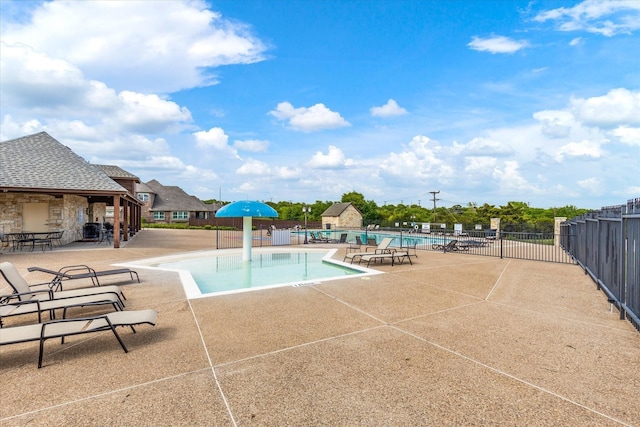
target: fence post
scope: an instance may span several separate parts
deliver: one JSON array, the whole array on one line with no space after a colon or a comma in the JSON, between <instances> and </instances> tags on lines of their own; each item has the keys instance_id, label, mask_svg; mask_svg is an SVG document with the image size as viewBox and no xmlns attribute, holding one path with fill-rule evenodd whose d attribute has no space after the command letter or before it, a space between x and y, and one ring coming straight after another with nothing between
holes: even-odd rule
<instances>
[{"instance_id":1,"label":"fence post","mask_svg":"<svg viewBox=\"0 0 640 427\"><path fill-rule=\"evenodd\" d=\"M500 248L500 258L503 259L503 233L501 233L499 234Z\"/></svg>"},{"instance_id":2,"label":"fence post","mask_svg":"<svg viewBox=\"0 0 640 427\"><path fill-rule=\"evenodd\" d=\"M628 222L626 207L622 207L621 222L621 239L620 237L621 255L619 265L619 274L618 276L622 282L620 287L619 304L619 316L620 320L625 320L626 314L625 316L626 311L622 306L627 304L626 297L627 277L626 273L627 253L627 242L628 232L627 228Z\"/></svg>"}]
</instances>

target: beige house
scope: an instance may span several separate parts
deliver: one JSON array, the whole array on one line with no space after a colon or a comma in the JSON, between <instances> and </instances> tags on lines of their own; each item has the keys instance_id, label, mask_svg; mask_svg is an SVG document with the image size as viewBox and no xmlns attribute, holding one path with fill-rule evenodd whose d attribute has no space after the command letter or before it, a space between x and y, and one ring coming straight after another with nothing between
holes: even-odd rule
<instances>
[{"instance_id":1,"label":"beige house","mask_svg":"<svg viewBox=\"0 0 640 427\"><path fill-rule=\"evenodd\" d=\"M138 183L136 186L136 195L139 201L143 203L142 212L142 216L147 223L186 223L193 219L209 219L215 217L215 212L221 207L218 205L210 204L206 204L196 197L188 194L179 187L175 186L165 186L156 180L152 180L146 183Z\"/></svg>"},{"instance_id":2,"label":"beige house","mask_svg":"<svg viewBox=\"0 0 640 427\"><path fill-rule=\"evenodd\" d=\"M346 203L336 203L329 207L322 215L322 223L327 228L333 229L356 228L362 228L363 216L362 214L352 203L348 202Z\"/></svg>"}]
</instances>

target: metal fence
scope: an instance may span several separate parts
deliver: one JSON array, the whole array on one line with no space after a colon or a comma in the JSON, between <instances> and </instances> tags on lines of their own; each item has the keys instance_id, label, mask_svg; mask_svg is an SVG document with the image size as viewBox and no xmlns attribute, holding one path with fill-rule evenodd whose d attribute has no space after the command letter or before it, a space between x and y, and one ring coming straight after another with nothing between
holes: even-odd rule
<instances>
[{"instance_id":1,"label":"metal fence","mask_svg":"<svg viewBox=\"0 0 640 427\"><path fill-rule=\"evenodd\" d=\"M472 232L460 235L450 232L443 233L438 235L432 235L431 239L435 240L435 244L418 246L419 249L467 253L477 255L530 260L575 264L573 257L565 251L560 244L560 236L553 233L511 232L500 231L496 236L487 238L485 232ZM450 244L455 240L455 245Z\"/></svg>"},{"instance_id":2,"label":"metal fence","mask_svg":"<svg viewBox=\"0 0 640 427\"><path fill-rule=\"evenodd\" d=\"M564 248L576 259L578 263L607 296L610 302L618 308L621 319L627 319L640 331L640 197L629 201L626 205L611 206L571 219L562 225L561 241Z\"/></svg>"},{"instance_id":3,"label":"metal fence","mask_svg":"<svg viewBox=\"0 0 640 427\"><path fill-rule=\"evenodd\" d=\"M273 231L269 225L265 224L259 224L253 227L252 232L252 247L262 247L286 245L295 245L304 244L304 231L291 228L289 238L284 241L278 239L274 239ZM225 229L212 228L212 240L216 249L222 249L241 248L243 245L243 237L242 224L239 224L239 229Z\"/></svg>"}]
</instances>

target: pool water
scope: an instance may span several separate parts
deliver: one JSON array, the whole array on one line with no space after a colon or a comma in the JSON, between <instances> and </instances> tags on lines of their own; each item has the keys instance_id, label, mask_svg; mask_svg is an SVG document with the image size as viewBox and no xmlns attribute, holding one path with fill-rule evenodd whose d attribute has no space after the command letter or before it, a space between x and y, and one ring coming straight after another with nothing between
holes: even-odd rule
<instances>
[{"instance_id":1,"label":"pool water","mask_svg":"<svg viewBox=\"0 0 640 427\"><path fill-rule=\"evenodd\" d=\"M365 232L348 230L320 230L318 233L323 237L339 240L342 233L347 233L347 242L355 242L355 237L359 236L362 242L366 243L368 237L376 240L376 243L380 243L384 238L392 237L391 247L411 246L415 245L418 247L430 247L435 243L440 244L447 243L450 239L441 236L436 237L404 232L405 233L388 233L377 231L369 231ZM304 231L293 232L304 236Z\"/></svg>"},{"instance_id":2,"label":"pool water","mask_svg":"<svg viewBox=\"0 0 640 427\"><path fill-rule=\"evenodd\" d=\"M265 252L253 250L251 262L242 261L242 253L235 251L231 252L211 251L143 261L135 263L135 267L145 267L179 272L188 298L232 293L281 286L299 286L360 275L378 274L379 272L365 268L348 265L335 260L329 261L336 250L279 251Z\"/></svg>"}]
</instances>

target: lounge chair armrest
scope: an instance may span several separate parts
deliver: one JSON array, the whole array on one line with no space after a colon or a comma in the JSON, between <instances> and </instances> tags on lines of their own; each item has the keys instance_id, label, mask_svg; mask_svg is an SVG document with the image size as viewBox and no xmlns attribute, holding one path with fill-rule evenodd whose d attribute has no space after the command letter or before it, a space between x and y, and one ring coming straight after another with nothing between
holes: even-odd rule
<instances>
[{"instance_id":1,"label":"lounge chair armrest","mask_svg":"<svg viewBox=\"0 0 640 427\"><path fill-rule=\"evenodd\" d=\"M0 301L7 301L9 302L3 302L3 305L8 305L15 306L29 304L36 304L38 307L38 311L40 311L40 300L31 299L29 300L23 300L9 301L17 296L17 294L16 294L13 294L9 295L0 295Z\"/></svg>"},{"instance_id":2,"label":"lounge chair armrest","mask_svg":"<svg viewBox=\"0 0 640 427\"><path fill-rule=\"evenodd\" d=\"M31 296L35 294L41 294L46 293L49 297L49 299L53 299L53 291L50 289L44 289L40 290L31 290L27 292L18 293L18 292L13 293L12 295L16 297L25 296Z\"/></svg>"},{"instance_id":3,"label":"lounge chair armrest","mask_svg":"<svg viewBox=\"0 0 640 427\"><path fill-rule=\"evenodd\" d=\"M41 317L42 309L39 300L32 299L28 300L23 300L8 302L4 302L6 297L14 297L18 295L13 294L11 295L6 295L0 296L0 300L3 306L17 306L29 304L36 304L37 308L38 323L42 323L42 315ZM2 327L2 322L0 317L0 327Z\"/></svg>"},{"instance_id":4,"label":"lounge chair armrest","mask_svg":"<svg viewBox=\"0 0 640 427\"><path fill-rule=\"evenodd\" d=\"M376 249L374 253L377 254L387 254L392 253L396 251L396 249L391 248L387 248L385 249Z\"/></svg>"},{"instance_id":5,"label":"lounge chair armrest","mask_svg":"<svg viewBox=\"0 0 640 427\"><path fill-rule=\"evenodd\" d=\"M104 315L99 315L87 317L76 317L68 318L52 319L41 323L44 325L48 325L58 323L69 323L85 321L90 321L102 318L107 319L108 323L109 323L107 314L102 314Z\"/></svg>"},{"instance_id":6,"label":"lounge chair armrest","mask_svg":"<svg viewBox=\"0 0 640 427\"><path fill-rule=\"evenodd\" d=\"M80 271L86 272L95 275L96 271L92 268L86 265L73 265L71 266L65 266L59 269L58 271L63 274L67 274L71 272Z\"/></svg>"},{"instance_id":7,"label":"lounge chair armrest","mask_svg":"<svg viewBox=\"0 0 640 427\"><path fill-rule=\"evenodd\" d=\"M48 282L45 282L34 284L29 285L29 288L34 290L35 291L48 290L46 291L53 289L54 286L58 283L57 278L53 280ZM41 290L36 288L41 287Z\"/></svg>"},{"instance_id":8,"label":"lounge chair armrest","mask_svg":"<svg viewBox=\"0 0 640 427\"><path fill-rule=\"evenodd\" d=\"M13 293L11 294L0 295L0 304L12 304L12 300L15 300L20 301L19 298L20 294Z\"/></svg>"}]
</instances>

